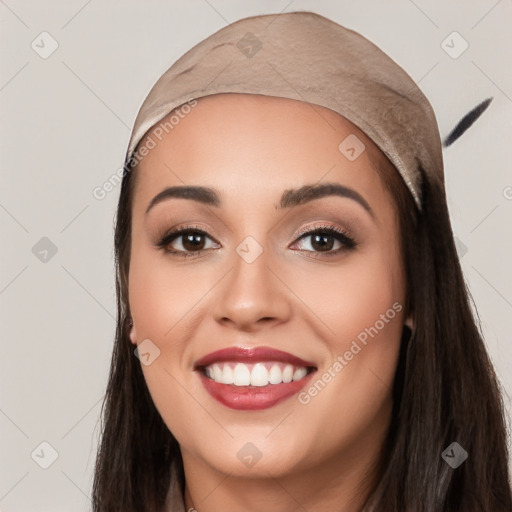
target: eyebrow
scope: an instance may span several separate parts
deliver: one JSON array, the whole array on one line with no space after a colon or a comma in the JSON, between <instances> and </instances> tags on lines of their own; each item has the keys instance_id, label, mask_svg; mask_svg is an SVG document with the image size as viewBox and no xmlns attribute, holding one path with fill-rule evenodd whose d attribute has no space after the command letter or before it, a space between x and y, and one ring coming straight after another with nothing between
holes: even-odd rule
<instances>
[{"instance_id":1,"label":"eyebrow","mask_svg":"<svg viewBox=\"0 0 512 512\"><path fill-rule=\"evenodd\" d=\"M357 192L350 188L334 182L326 182L326 183L306 185L296 189L286 189L282 195L279 204L279 209L289 208L307 203L311 201L329 196L338 196L354 200L358 203L374 218L372 209L366 200ZM219 192L213 188L201 186L172 186L164 189L153 198L146 209L146 215L156 205L166 200L173 198L187 199L195 201L218 208L222 206Z\"/></svg>"}]
</instances>

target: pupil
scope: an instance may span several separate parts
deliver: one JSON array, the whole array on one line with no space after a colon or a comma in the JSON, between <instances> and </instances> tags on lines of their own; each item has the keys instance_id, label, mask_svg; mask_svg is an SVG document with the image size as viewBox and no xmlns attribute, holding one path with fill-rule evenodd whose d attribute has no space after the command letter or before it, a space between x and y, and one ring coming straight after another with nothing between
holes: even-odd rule
<instances>
[{"instance_id":1,"label":"pupil","mask_svg":"<svg viewBox=\"0 0 512 512\"><path fill-rule=\"evenodd\" d=\"M332 249L333 242L332 241L332 237L329 235L315 234L317 235L314 235L313 247L315 248L315 244L319 243L318 244L318 247L320 251L324 251ZM331 243L325 242L326 237L331 239ZM319 240L323 240L323 242L319 242Z\"/></svg>"},{"instance_id":2,"label":"pupil","mask_svg":"<svg viewBox=\"0 0 512 512\"><path fill-rule=\"evenodd\" d=\"M185 243L183 244L186 249L194 251L194 250L198 250L198 245L201 246L201 240L202 234L198 233L194 233L196 234L189 234L185 236ZM188 244L191 244L191 246L187 247Z\"/></svg>"}]
</instances>

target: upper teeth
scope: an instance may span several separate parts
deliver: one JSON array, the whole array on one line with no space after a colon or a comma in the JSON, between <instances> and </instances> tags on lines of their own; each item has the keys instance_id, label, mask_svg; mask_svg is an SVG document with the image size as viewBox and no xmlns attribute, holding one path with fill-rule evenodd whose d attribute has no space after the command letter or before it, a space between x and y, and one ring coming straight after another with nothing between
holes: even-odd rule
<instances>
[{"instance_id":1,"label":"upper teeth","mask_svg":"<svg viewBox=\"0 0 512 512\"><path fill-rule=\"evenodd\" d=\"M206 375L217 383L228 384L232 384L236 386L265 386L269 384L274 384L287 383L301 379L308 373L307 368L303 367L295 367L290 364L286 364L275 362L261 362L252 364L239 363L220 363L211 365L205 368Z\"/></svg>"}]
</instances>

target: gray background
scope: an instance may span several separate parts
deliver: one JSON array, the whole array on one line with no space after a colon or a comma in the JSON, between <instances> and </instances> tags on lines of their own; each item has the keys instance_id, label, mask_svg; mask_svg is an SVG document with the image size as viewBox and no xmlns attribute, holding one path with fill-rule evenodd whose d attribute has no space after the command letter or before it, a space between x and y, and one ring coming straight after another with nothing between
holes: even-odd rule
<instances>
[{"instance_id":1,"label":"gray background","mask_svg":"<svg viewBox=\"0 0 512 512\"><path fill-rule=\"evenodd\" d=\"M0 79L1 179L0 196L1 248L0 287L1 320L0 397L0 510L6 512L90 510L89 496L98 437L100 404L105 388L115 328L115 294L113 264L113 220L119 187L99 201L91 193L121 167L131 128L139 107L151 86L176 58L209 34L244 16L302 9L313 10L364 34L397 61L421 87L435 108L442 137L447 134L467 111L489 96L495 97L488 110L461 139L444 152L449 205L465 276L481 318L488 348L507 394L504 398L510 419L512 351L510 340L512 304L512 174L512 148L511 0L492 0L448 2L419 0L342 2L328 1L133 1L65 0L51 2L0 0L1 75ZM441 44L456 30L470 46L457 58L451 58ZM59 46L47 59L36 53L51 49L51 38L39 35L46 30ZM46 470L39 466L50 463L52 450L41 442L48 442L59 456ZM462 41L447 39L453 53L462 50Z\"/></svg>"}]
</instances>

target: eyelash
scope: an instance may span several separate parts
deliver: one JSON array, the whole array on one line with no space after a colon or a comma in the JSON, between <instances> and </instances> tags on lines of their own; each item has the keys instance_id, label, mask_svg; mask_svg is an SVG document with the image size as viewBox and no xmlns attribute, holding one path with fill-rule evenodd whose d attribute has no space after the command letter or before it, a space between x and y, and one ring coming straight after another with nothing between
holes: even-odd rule
<instances>
[{"instance_id":1,"label":"eyelash","mask_svg":"<svg viewBox=\"0 0 512 512\"><path fill-rule=\"evenodd\" d=\"M302 250L302 252L311 252L315 254L314 258L319 258L335 256L344 250L349 251L354 249L359 244L343 230L334 226L328 225L322 225L309 229L301 230L297 235L297 241L312 235L321 234L332 236L344 245L335 251L331 251L323 253L306 250ZM195 226L185 226L165 234L155 245L169 254L185 258L194 256L205 250L193 251L170 250L166 248L174 240L187 233L199 234L211 238L205 231Z\"/></svg>"}]
</instances>

